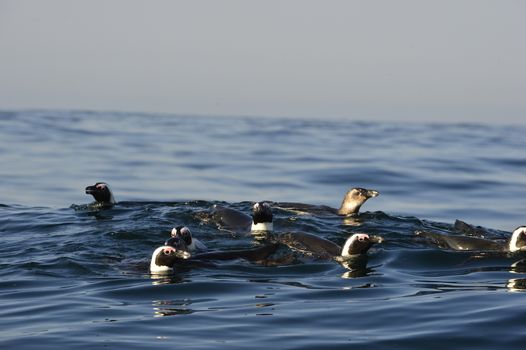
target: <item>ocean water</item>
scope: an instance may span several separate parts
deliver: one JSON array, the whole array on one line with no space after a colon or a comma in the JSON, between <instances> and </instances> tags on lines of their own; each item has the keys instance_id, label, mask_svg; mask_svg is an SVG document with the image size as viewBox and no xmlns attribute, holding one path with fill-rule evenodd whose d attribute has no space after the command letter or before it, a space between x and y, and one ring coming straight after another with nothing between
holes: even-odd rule
<instances>
[{"instance_id":1,"label":"ocean water","mask_svg":"<svg viewBox=\"0 0 526 350\"><path fill-rule=\"evenodd\" d=\"M526 310L526 255L447 251L414 237L415 230L427 229L449 233L456 218L488 229L493 239L506 238L515 227L526 223L526 126L458 124L416 124L258 118L201 117L79 111L3 111L0 120L0 347L27 349L169 348L210 349L222 348L341 349L369 346L373 349L469 349L522 348L526 339L522 321ZM178 268L171 276L150 276L148 268L151 252L165 241L172 226L185 225L214 251L253 246L253 238L222 231L199 215L218 203L249 213L253 201L297 202L338 207L345 192L355 186L377 189L381 194L365 203L359 216L352 218L274 210L274 227L277 232L299 231L312 233L342 244L351 233L362 232L382 236L385 241L369 250L366 267L358 270L332 261L305 259L298 263L265 266L237 260L207 266ZM110 210L76 211L69 205L91 203L83 188L100 180L110 184L119 204Z\"/></svg>"}]
</instances>

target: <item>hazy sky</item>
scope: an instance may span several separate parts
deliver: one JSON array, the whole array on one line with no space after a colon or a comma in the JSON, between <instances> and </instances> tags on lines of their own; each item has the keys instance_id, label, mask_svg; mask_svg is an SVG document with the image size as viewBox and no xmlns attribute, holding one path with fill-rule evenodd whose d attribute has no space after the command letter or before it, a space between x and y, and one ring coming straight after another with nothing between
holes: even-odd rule
<instances>
[{"instance_id":1,"label":"hazy sky","mask_svg":"<svg viewBox=\"0 0 526 350\"><path fill-rule=\"evenodd\" d=\"M0 0L0 109L31 108L90 109L202 114L316 117L345 117L357 119L526 122L526 1L441 0L365 1L247 1L172 1L93 0L85 1L59 0Z\"/></svg>"}]
</instances>

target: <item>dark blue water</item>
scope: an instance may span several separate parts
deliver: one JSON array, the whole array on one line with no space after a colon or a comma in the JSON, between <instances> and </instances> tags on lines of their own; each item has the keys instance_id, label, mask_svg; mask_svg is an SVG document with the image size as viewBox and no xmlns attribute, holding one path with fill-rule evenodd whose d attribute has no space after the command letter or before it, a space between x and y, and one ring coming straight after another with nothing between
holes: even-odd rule
<instances>
[{"instance_id":1,"label":"dark blue water","mask_svg":"<svg viewBox=\"0 0 526 350\"><path fill-rule=\"evenodd\" d=\"M526 268L514 264L526 257L520 254L491 254L445 251L415 238L414 231L422 228L448 231L456 218L489 228L495 237L505 237L517 226L525 224L526 192L526 128L514 126L395 124L342 121L223 118L80 112L25 111L0 113L0 347L5 348L43 349L72 348L85 349L104 348L279 348L288 349L351 348L363 345L378 348L477 349L522 348L526 338L524 331ZM217 202L249 213L253 200L287 201L338 206L345 191L354 186L377 189L382 195L366 202L359 217L347 220L331 215L304 215L276 208L274 224L276 232L305 231L342 243L350 233L363 232L382 236L386 240L369 251L366 270L351 270L333 261L306 260L300 263L266 266L230 260L213 266L183 268L164 278L150 276L147 269L152 251L166 239L172 226L186 225L211 248L225 250L252 245L252 238L235 236L201 220L199 214ZM112 209L95 212L76 212L68 206L91 202L82 189L99 181L109 182L120 204Z\"/></svg>"}]
</instances>

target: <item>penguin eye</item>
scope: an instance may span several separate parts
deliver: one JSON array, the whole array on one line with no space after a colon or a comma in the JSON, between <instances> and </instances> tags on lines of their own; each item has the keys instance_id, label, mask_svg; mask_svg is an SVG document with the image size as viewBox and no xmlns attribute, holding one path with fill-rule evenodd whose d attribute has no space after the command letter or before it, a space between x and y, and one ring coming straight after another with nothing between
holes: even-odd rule
<instances>
[{"instance_id":1,"label":"penguin eye","mask_svg":"<svg viewBox=\"0 0 526 350\"><path fill-rule=\"evenodd\" d=\"M163 254L168 255L173 255L175 253L175 249L171 248L167 248L163 249Z\"/></svg>"},{"instance_id":2,"label":"penguin eye","mask_svg":"<svg viewBox=\"0 0 526 350\"><path fill-rule=\"evenodd\" d=\"M103 184L98 184L97 183L96 188L101 190L107 187Z\"/></svg>"},{"instance_id":3,"label":"penguin eye","mask_svg":"<svg viewBox=\"0 0 526 350\"><path fill-rule=\"evenodd\" d=\"M369 236L365 234L361 234L359 235L358 235L357 239L359 240L357 241L364 242L369 240Z\"/></svg>"}]
</instances>

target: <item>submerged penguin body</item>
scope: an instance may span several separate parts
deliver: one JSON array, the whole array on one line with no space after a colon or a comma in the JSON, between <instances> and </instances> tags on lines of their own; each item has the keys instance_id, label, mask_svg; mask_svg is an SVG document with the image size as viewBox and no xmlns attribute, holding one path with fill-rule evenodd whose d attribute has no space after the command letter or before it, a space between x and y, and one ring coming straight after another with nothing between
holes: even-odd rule
<instances>
[{"instance_id":1,"label":"submerged penguin body","mask_svg":"<svg viewBox=\"0 0 526 350\"><path fill-rule=\"evenodd\" d=\"M350 236L346 241L343 247L329 240L312 234L301 232L291 232L276 236L277 241L288 246L292 249L308 256L320 259L335 259L339 260L366 253L373 244L379 243L383 240L379 237L356 233Z\"/></svg>"},{"instance_id":2,"label":"submerged penguin body","mask_svg":"<svg viewBox=\"0 0 526 350\"><path fill-rule=\"evenodd\" d=\"M425 238L441 248L462 251L514 252L521 251L526 251L526 226L521 226L514 230L508 241L498 241L485 238L476 237L461 235L449 235L435 232L425 231L416 231L415 235Z\"/></svg>"},{"instance_id":3,"label":"submerged penguin body","mask_svg":"<svg viewBox=\"0 0 526 350\"><path fill-rule=\"evenodd\" d=\"M506 251L506 245L501 243L477 237L458 235L447 235L439 233L426 231L417 231L416 235L427 239L436 245L441 248L462 251Z\"/></svg>"},{"instance_id":4,"label":"submerged penguin body","mask_svg":"<svg viewBox=\"0 0 526 350\"><path fill-rule=\"evenodd\" d=\"M150 266L150 273L167 273L172 272L175 267L179 266L185 266L193 264L198 264L216 261L220 261L242 259L254 263L263 263L269 256L275 252L279 244L275 243L271 243L253 248L233 250L215 251L199 253L192 255L185 250L185 246L180 246L178 249L171 246L163 246L156 249L152 255Z\"/></svg>"},{"instance_id":5,"label":"submerged penguin body","mask_svg":"<svg viewBox=\"0 0 526 350\"><path fill-rule=\"evenodd\" d=\"M275 203L275 206L285 210L295 211L299 214L306 213L316 215L329 215L352 216L358 215L361 207L369 198L373 198L379 196L379 192L375 190L356 187L349 190L345 195L339 208L338 209L323 205L315 205L300 203L293 203L289 202Z\"/></svg>"},{"instance_id":6,"label":"submerged penguin body","mask_svg":"<svg viewBox=\"0 0 526 350\"><path fill-rule=\"evenodd\" d=\"M272 210L269 204L265 202L258 202L253 205L252 212L252 216L246 214L238 210L216 205L214 206L211 213L213 220L217 223L220 228L238 233L246 233L258 231L273 231L273 217Z\"/></svg>"}]
</instances>

